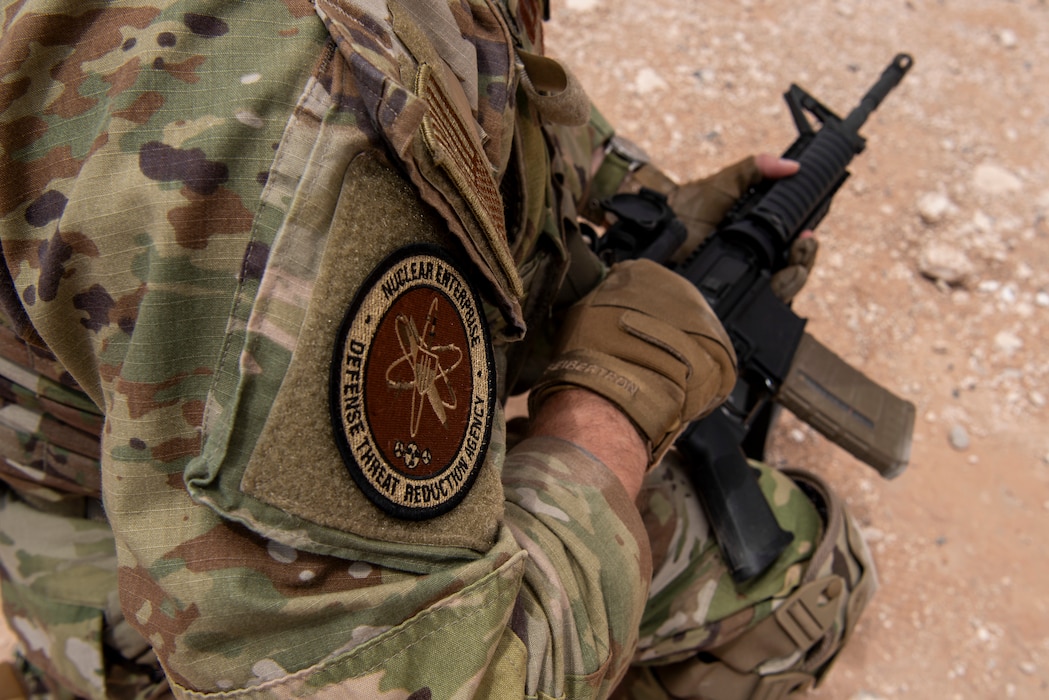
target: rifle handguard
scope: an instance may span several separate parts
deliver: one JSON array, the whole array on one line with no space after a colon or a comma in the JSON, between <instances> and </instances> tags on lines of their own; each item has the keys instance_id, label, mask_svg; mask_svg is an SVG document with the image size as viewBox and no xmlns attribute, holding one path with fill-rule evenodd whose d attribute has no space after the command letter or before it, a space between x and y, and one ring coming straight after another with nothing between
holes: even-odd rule
<instances>
[{"instance_id":1,"label":"rifle handguard","mask_svg":"<svg viewBox=\"0 0 1049 700\"><path fill-rule=\"evenodd\" d=\"M562 328L555 360L551 363L532 390L528 403L533 414L548 394L570 387L589 389L612 402L631 419L651 447L651 464L656 464L684 428L692 421L710 412L726 398L736 382L736 357L723 327L695 287L665 267L643 259L617 264L597 288L570 309Z\"/></svg>"}]
</instances>

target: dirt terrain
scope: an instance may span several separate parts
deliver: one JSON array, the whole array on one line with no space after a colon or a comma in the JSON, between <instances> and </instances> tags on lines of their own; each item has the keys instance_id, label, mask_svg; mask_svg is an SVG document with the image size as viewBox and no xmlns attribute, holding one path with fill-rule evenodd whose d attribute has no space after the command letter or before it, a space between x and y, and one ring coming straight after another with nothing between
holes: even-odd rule
<instances>
[{"instance_id":1,"label":"dirt terrain","mask_svg":"<svg viewBox=\"0 0 1049 700\"><path fill-rule=\"evenodd\" d=\"M822 245L816 273L795 304L816 337L873 378L916 404L918 414L910 468L889 482L790 416L784 421L773 444L772 461L812 467L844 494L865 530L879 566L881 588L854 640L815 697L851 700L1049 697L1049 413L1049 91L1049 7L1044 0L705 0L554 0L547 48L570 63L608 118L680 179L696 178L755 151L781 152L796 135L781 94L794 81L844 117L898 51L913 54L915 67L862 129L870 142L818 233Z\"/></svg>"},{"instance_id":2,"label":"dirt terrain","mask_svg":"<svg viewBox=\"0 0 1049 700\"><path fill-rule=\"evenodd\" d=\"M1049 137L1049 8L1045 0L651 0L553 0L548 49L569 61L609 119L680 179L701 176L754 151L781 151L796 135L780 93L795 81L844 116L898 51L912 53L916 66L863 129L870 142L819 232L822 247L815 274L794 307L809 320L809 330L850 362L916 404L918 416L910 468L889 482L790 416L785 417L774 441L772 460L816 469L846 498L864 528L877 560L882 586L855 638L816 697L849 700L1015 698L1049 698L1049 428Z\"/></svg>"}]
</instances>

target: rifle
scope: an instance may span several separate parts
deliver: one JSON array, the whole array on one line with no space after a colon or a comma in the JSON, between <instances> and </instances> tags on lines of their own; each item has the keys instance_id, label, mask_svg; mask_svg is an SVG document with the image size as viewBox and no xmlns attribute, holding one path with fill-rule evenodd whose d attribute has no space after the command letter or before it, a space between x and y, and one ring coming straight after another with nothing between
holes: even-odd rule
<instances>
[{"instance_id":1,"label":"rifle","mask_svg":"<svg viewBox=\"0 0 1049 700\"><path fill-rule=\"evenodd\" d=\"M850 174L846 167L867 145L858 130L913 64L910 55L898 54L855 109L843 120L794 83L784 96L800 135L783 155L800 162L800 171L788 178L764 181L744 195L710 236L682 263L668 261L685 240L685 230L661 194L651 190L613 196L602 203L615 222L592 244L606 264L629 258L648 258L669 266L696 286L718 316L733 343L739 363L739 380L727 401L710 415L691 424L674 444L685 457L731 575L741 584L768 569L793 538L780 528L747 461L747 455L760 458L774 403L785 407L888 479L902 473L909 459L915 412L914 406L868 378L805 332L806 321L772 293L771 275L787 266L791 247L804 231L815 229L828 212L832 199ZM814 130L809 113L822 125Z\"/></svg>"}]
</instances>

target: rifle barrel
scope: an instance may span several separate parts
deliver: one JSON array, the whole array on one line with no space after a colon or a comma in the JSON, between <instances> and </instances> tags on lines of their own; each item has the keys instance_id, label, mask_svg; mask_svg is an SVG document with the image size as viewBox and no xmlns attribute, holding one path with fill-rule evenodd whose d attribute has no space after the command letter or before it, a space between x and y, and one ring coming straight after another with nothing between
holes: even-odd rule
<instances>
[{"instance_id":1,"label":"rifle barrel","mask_svg":"<svg viewBox=\"0 0 1049 700\"><path fill-rule=\"evenodd\" d=\"M913 59L909 54L899 53L883 72L876 84L872 87L862 99L860 103L847 117L841 124L846 132L856 133L870 115L880 104L892 89L896 87L913 64Z\"/></svg>"}]
</instances>

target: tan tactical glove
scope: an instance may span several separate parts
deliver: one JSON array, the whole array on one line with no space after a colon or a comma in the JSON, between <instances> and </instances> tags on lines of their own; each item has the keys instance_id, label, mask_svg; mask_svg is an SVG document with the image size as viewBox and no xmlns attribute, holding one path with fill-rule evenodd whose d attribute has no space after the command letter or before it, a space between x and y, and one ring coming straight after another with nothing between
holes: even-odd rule
<instances>
[{"instance_id":1,"label":"tan tactical glove","mask_svg":"<svg viewBox=\"0 0 1049 700\"><path fill-rule=\"evenodd\" d=\"M570 387L586 388L613 402L632 420L649 444L655 465L687 424L711 411L725 399L736 382L736 357L723 327L699 292L688 282L661 265L644 259L617 264L597 287L569 310L562 328L555 358L532 390L529 400L532 415L549 394Z\"/></svg>"},{"instance_id":2,"label":"tan tactical glove","mask_svg":"<svg viewBox=\"0 0 1049 700\"><path fill-rule=\"evenodd\" d=\"M688 236L679 253L682 257L692 251L713 231L740 197L750 188L757 185L762 179L754 157L748 157L707 178L680 185L669 192L668 203L686 227ZM771 282L773 292L785 302L789 302L805 284L816 257L819 242L813 237L809 236L798 239L792 247L788 266L774 275Z\"/></svg>"},{"instance_id":3,"label":"tan tactical glove","mask_svg":"<svg viewBox=\"0 0 1049 700\"><path fill-rule=\"evenodd\" d=\"M748 157L708 177L680 185L668 193L668 203L689 231L684 250L692 251L712 232L742 195L760 182L762 178L754 157Z\"/></svg>"}]
</instances>

